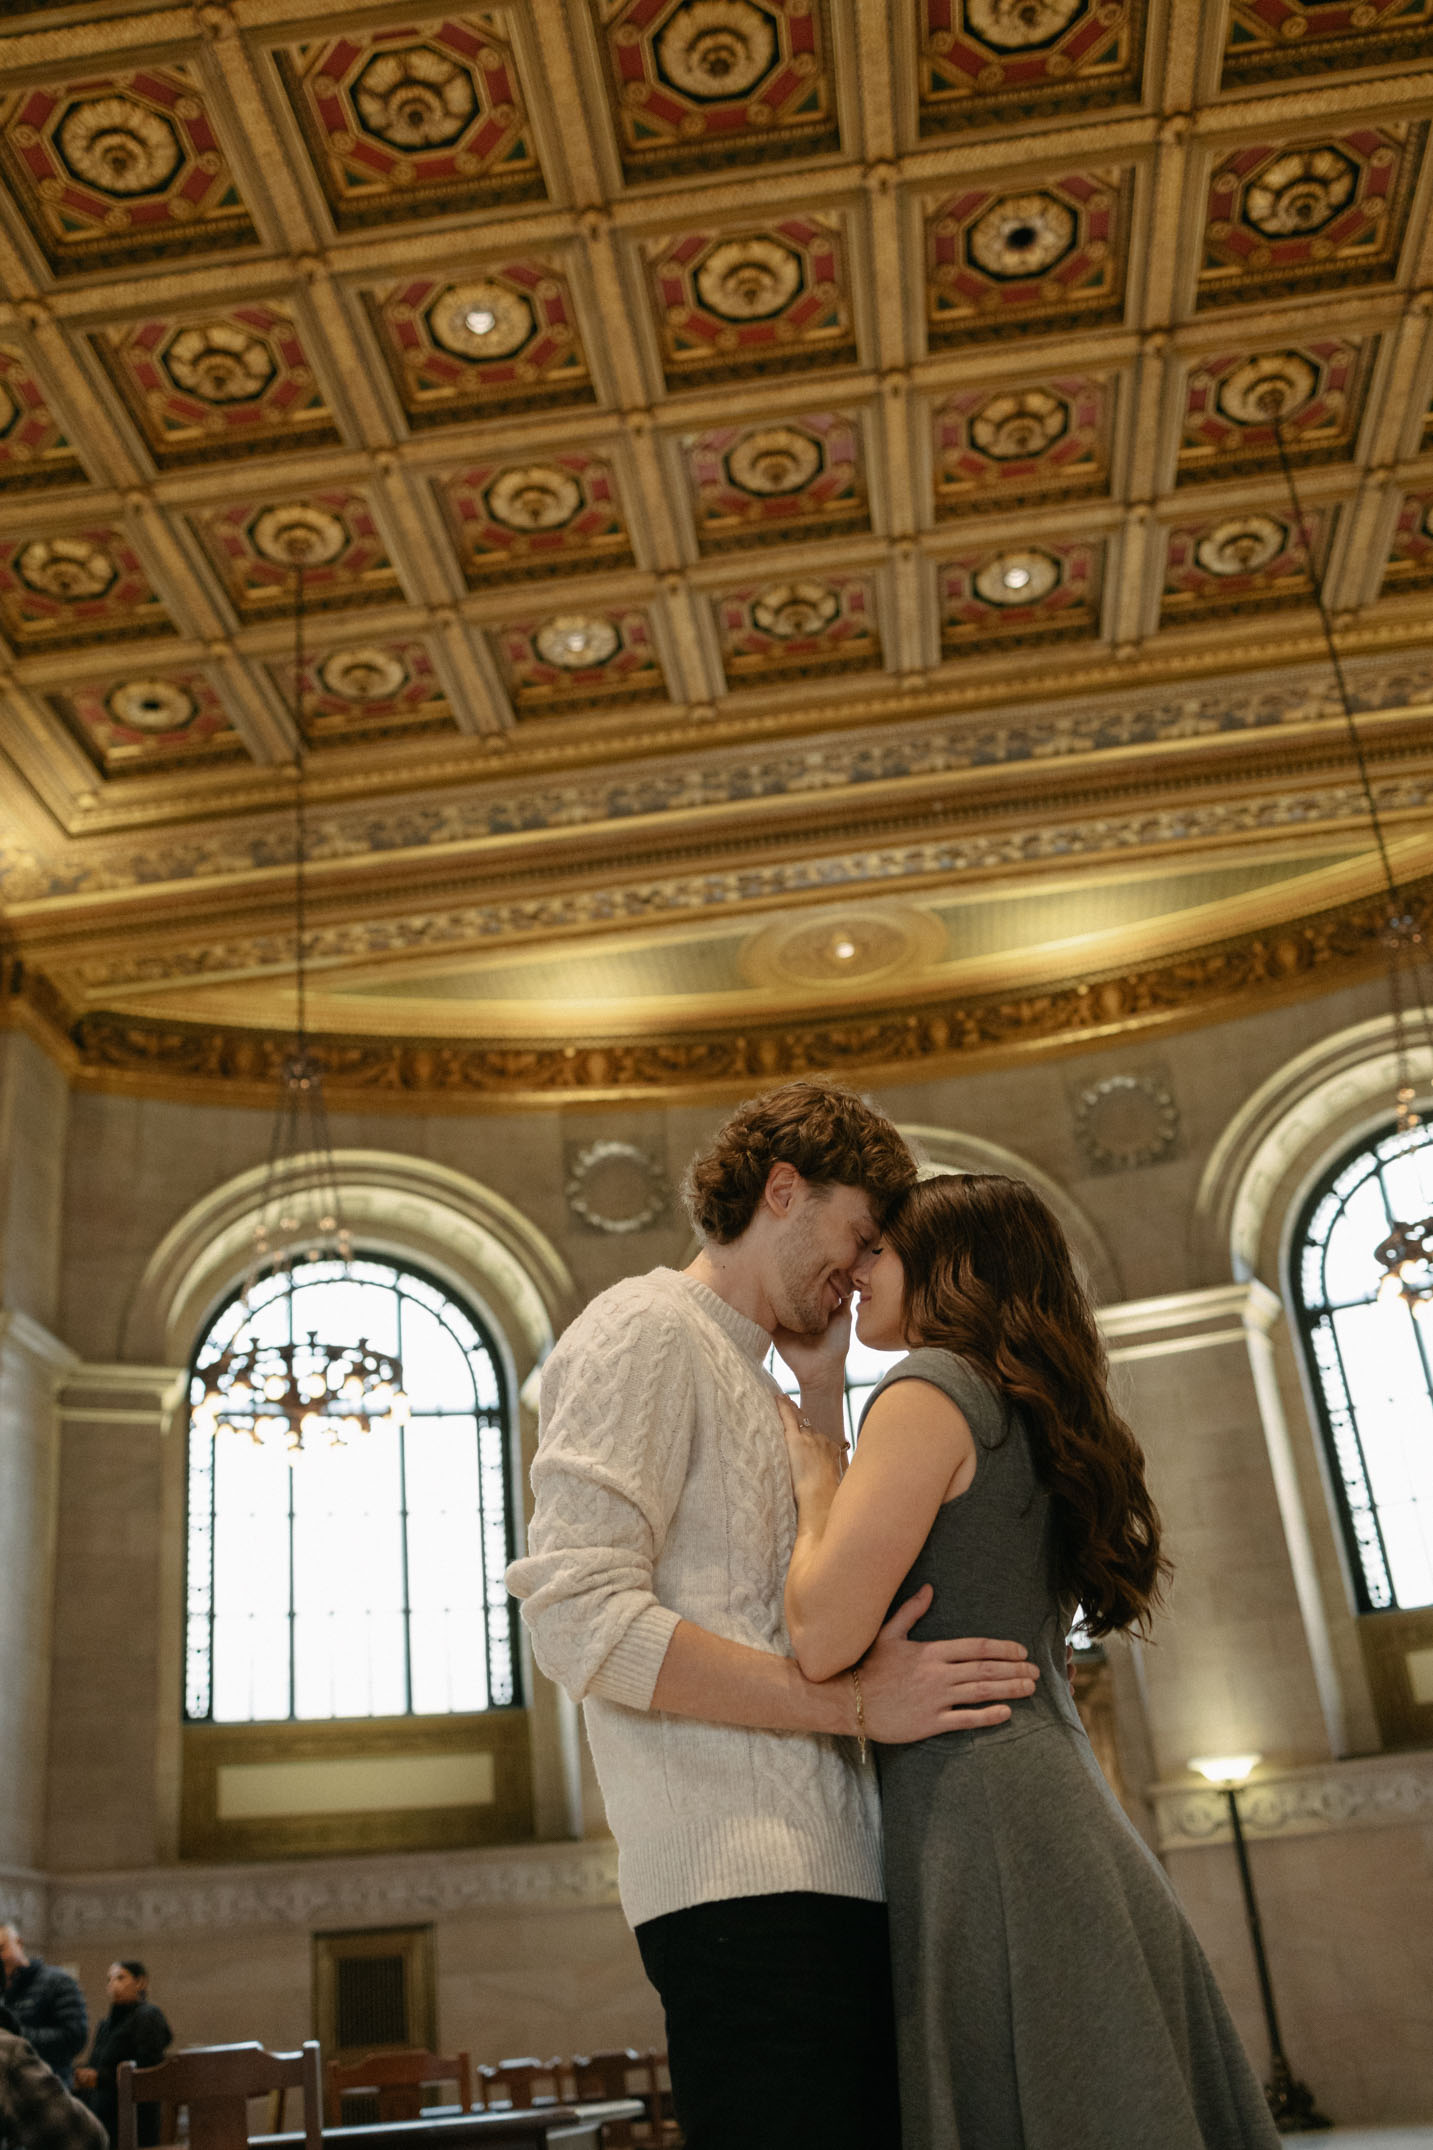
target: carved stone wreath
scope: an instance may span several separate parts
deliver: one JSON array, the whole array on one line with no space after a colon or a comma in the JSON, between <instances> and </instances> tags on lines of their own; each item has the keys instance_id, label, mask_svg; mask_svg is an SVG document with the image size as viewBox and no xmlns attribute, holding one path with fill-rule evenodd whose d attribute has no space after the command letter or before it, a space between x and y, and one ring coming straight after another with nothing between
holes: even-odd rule
<instances>
[{"instance_id":1,"label":"carved stone wreath","mask_svg":"<svg viewBox=\"0 0 1433 2150\"><path fill-rule=\"evenodd\" d=\"M1039 455L1068 430L1070 415L1068 405L1054 393L1041 387L1017 391L1003 391L989 398L971 421L970 435L973 446L996 460L1013 460Z\"/></svg>"},{"instance_id":2,"label":"carved stone wreath","mask_svg":"<svg viewBox=\"0 0 1433 2150\"><path fill-rule=\"evenodd\" d=\"M1250 514L1223 522L1200 538L1196 547L1196 558L1200 567L1211 574L1228 577L1256 573L1277 557L1287 542L1287 532L1283 524L1269 516Z\"/></svg>"},{"instance_id":3,"label":"carved stone wreath","mask_svg":"<svg viewBox=\"0 0 1433 2150\"><path fill-rule=\"evenodd\" d=\"M733 484L743 490L763 497L797 492L817 475L824 459L821 445L806 432L787 426L766 428L742 438L731 450L726 460L726 470Z\"/></svg>"},{"instance_id":4,"label":"carved stone wreath","mask_svg":"<svg viewBox=\"0 0 1433 2150\"><path fill-rule=\"evenodd\" d=\"M703 101L728 100L748 93L770 70L777 55L776 29L768 13L748 0L689 0L659 33L655 46L659 66L670 82L687 95Z\"/></svg>"},{"instance_id":5,"label":"carved stone wreath","mask_svg":"<svg viewBox=\"0 0 1433 2150\"><path fill-rule=\"evenodd\" d=\"M1180 1133L1180 1116L1175 1099L1165 1084L1153 1075L1117 1074L1102 1078L1080 1092L1074 1108L1075 1137L1081 1152L1096 1170L1110 1172L1134 1169L1158 1163L1174 1149Z\"/></svg>"},{"instance_id":6,"label":"carved stone wreath","mask_svg":"<svg viewBox=\"0 0 1433 2150\"><path fill-rule=\"evenodd\" d=\"M719 317L734 322L769 318L783 311L801 287L803 271L798 255L778 241L763 235L718 243L696 273L696 287L703 304Z\"/></svg>"},{"instance_id":7,"label":"carved stone wreath","mask_svg":"<svg viewBox=\"0 0 1433 2150\"><path fill-rule=\"evenodd\" d=\"M175 682L156 679L137 679L117 685L106 697L106 706L116 721L126 727L146 733L160 734L181 730L192 721L197 712L197 705L193 696Z\"/></svg>"},{"instance_id":8,"label":"carved stone wreath","mask_svg":"<svg viewBox=\"0 0 1433 2150\"><path fill-rule=\"evenodd\" d=\"M1310 402L1319 385L1319 370L1302 354L1292 351L1259 354L1245 361L1222 381L1217 392L1217 405L1223 415L1239 425L1270 425L1274 414L1272 405L1277 395L1277 415L1283 420L1294 416Z\"/></svg>"},{"instance_id":9,"label":"carved stone wreath","mask_svg":"<svg viewBox=\"0 0 1433 2150\"><path fill-rule=\"evenodd\" d=\"M578 615L558 615L538 628L535 640L538 653L544 661L571 672L605 664L615 655L621 641L617 630L607 619Z\"/></svg>"},{"instance_id":10,"label":"carved stone wreath","mask_svg":"<svg viewBox=\"0 0 1433 2150\"><path fill-rule=\"evenodd\" d=\"M968 243L973 261L992 276L1005 280L1035 277L1047 272L1069 253L1076 240L1076 220L1072 211L1054 196L1043 192L1005 198L992 205L972 227Z\"/></svg>"},{"instance_id":11,"label":"carved stone wreath","mask_svg":"<svg viewBox=\"0 0 1433 2150\"><path fill-rule=\"evenodd\" d=\"M401 659L391 652L370 645L340 649L327 656L319 667L319 677L325 689L343 699L364 703L392 699L408 681L408 671Z\"/></svg>"},{"instance_id":12,"label":"carved stone wreath","mask_svg":"<svg viewBox=\"0 0 1433 2150\"><path fill-rule=\"evenodd\" d=\"M159 191L173 177L182 155L174 130L162 116L122 94L78 101L65 115L57 131L57 147L72 172L101 192L118 198Z\"/></svg>"},{"instance_id":13,"label":"carved stone wreath","mask_svg":"<svg viewBox=\"0 0 1433 2150\"><path fill-rule=\"evenodd\" d=\"M966 0L965 26L971 34L998 51L1014 51L1032 48L1053 41L1082 11L1086 0Z\"/></svg>"},{"instance_id":14,"label":"carved stone wreath","mask_svg":"<svg viewBox=\"0 0 1433 2150\"><path fill-rule=\"evenodd\" d=\"M20 580L35 592L70 602L100 598L111 588L120 570L105 549L84 539L59 538L52 540L31 540L20 553L16 564Z\"/></svg>"},{"instance_id":15,"label":"carved stone wreath","mask_svg":"<svg viewBox=\"0 0 1433 2150\"><path fill-rule=\"evenodd\" d=\"M534 336L536 325L533 311L527 300L503 285L483 279L444 290L429 309L427 322L436 343L455 356L467 360L491 360L511 357Z\"/></svg>"},{"instance_id":16,"label":"carved stone wreath","mask_svg":"<svg viewBox=\"0 0 1433 2150\"><path fill-rule=\"evenodd\" d=\"M172 340L163 355L163 364L177 387L208 403L223 404L256 398L269 386L277 370L273 355L264 340L221 321L181 330Z\"/></svg>"},{"instance_id":17,"label":"carved stone wreath","mask_svg":"<svg viewBox=\"0 0 1433 2150\"><path fill-rule=\"evenodd\" d=\"M839 616L841 606L839 594L827 585L819 582L804 581L795 583L771 585L762 590L754 601L752 617L759 629L783 639L812 636L820 633Z\"/></svg>"},{"instance_id":18,"label":"carved stone wreath","mask_svg":"<svg viewBox=\"0 0 1433 2150\"><path fill-rule=\"evenodd\" d=\"M657 1160L638 1146L622 1140L600 1139L582 1150L572 1163L564 1192L571 1213L590 1229L619 1236L642 1230L662 1217L671 1192L666 1174ZM631 1193L631 1208L613 1206L611 1197L625 1185ZM612 1182L605 1204L597 1182Z\"/></svg>"},{"instance_id":19,"label":"carved stone wreath","mask_svg":"<svg viewBox=\"0 0 1433 2150\"><path fill-rule=\"evenodd\" d=\"M979 597L989 603L1006 607L1036 603L1048 595L1059 583L1061 575L1059 562L1046 552L1034 549L1003 553L981 565L974 577L974 588Z\"/></svg>"},{"instance_id":20,"label":"carved stone wreath","mask_svg":"<svg viewBox=\"0 0 1433 2150\"><path fill-rule=\"evenodd\" d=\"M1247 187L1243 206L1245 219L1268 238L1283 238L1316 233L1331 221L1353 196L1360 176L1354 162L1332 145L1286 152L1273 160Z\"/></svg>"},{"instance_id":21,"label":"carved stone wreath","mask_svg":"<svg viewBox=\"0 0 1433 2150\"><path fill-rule=\"evenodd\" d=\"M582 489L570 474L552 466L532 465L504 470L490 483L485 500L494 520L513 530L526 531L557 528L569 522L582 506Z\"/></svg>"},{"instance_id":22,"label":"carved stone wreath","mask_svg":"<svg viewBox=\"0 0 1433 2150\"><path fill-rule=\"evenodd\" d=\"M354 87L354 104L366 129L391 146L405 151L438 147L457 141L471 122L478 108L477 94L469 75L447 54L425 44L381 54L367 64Z\"/></svg>"},{"instance_id":23,"label":"carved stone wreath","mask_svg":"<svg viewBox=\"0 0 1433 2150\"><path fill-rule=\"evenodd\" d=\"M348 542L348 534L340 517L301 501L265 509L254 521L251 534L256 553L271 564L286 568L302 567L309 568L328 564L339 556Z\"/></svg>"}]
</instances>

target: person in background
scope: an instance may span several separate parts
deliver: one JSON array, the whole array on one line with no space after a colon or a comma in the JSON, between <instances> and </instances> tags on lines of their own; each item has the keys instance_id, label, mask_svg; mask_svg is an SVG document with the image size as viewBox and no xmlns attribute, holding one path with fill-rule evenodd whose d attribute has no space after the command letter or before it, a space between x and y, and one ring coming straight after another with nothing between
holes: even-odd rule
<instances>
[{"instance_id":1,"label":"person in background","mask_svg":"<svg viewBox=\"0 0 1433 2150\"><path fill-rule=\"evenodd\" d=\"M73 2097L20 2033L17 2016L0 2002L0 2150L105 2150L106 2138L99 2120Z\"/></svg>"},{"instance_id":2,"label":"person in background","mask_svg":"<svg viewBox=\"0 0 1433 2150\"><path fill-rule=\"evenodd\" d=\"M116 2143L118 2110L117 2071L121 2062L131 2061L143 2069L157 2064L164 2056L173 2035L163 2012L148 1998L148 1974L144 1964L134 1959L112 1962L106 1975L110 2010L97 2027L87 2063L75 2069L75 2082L104 2126L112 2146ZM137 2106L137 2139L140 2146L155 2145L160 2141L160 2106L151 2102Z\"/></svg>"},{"instance_id":3,"label":"person in background","mask_svg":"<svg viewBox=\"0 0 1433 2150\"><path fill-rule=\"evenodd\" d=\"M87 2009L81 1989L72 1975L27 1952L20 1929L12 1919L0 1923L0 1970L4 1973L3 2000L19 2021L22 2034L42 2061L53 2070L67 2089L71 2085L73 2062L84 2047L88 2029Z\"/></svg>"}]
</instances>

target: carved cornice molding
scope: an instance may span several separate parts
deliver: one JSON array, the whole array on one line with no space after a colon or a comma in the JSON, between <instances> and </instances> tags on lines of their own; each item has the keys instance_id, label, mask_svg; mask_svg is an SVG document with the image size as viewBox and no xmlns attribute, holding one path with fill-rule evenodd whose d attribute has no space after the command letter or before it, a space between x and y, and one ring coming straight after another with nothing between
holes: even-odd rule
<instances>
[{"instance_id":1,"label":"carved cornice molding","mask_svg":"<svg viewBox=\"0 0 1433 2150\"><path fill-rule=\"evenodd\" d=\"M394 1855L380 1858L246 1866L171 1868L50 1880L47 1929L51 1946L112 1935L275 1927L321 1928L377 1925L492 1908L554 1909L599 1908L618 1904L616 1846L608 1841L461 1853Z\"/></svg>"},{"instance_id":2,"label":"carved cornice molding","mask_svg":"<svg viewBox=\"0 0 1433 2150\"><path fill-rule=\"evenodd\" d=\"M1433 1753L1407 1752L1263 1773L1239 1794L1240 1820L1249 1838L1288 1838L1361 1829L1433 1822ZM1154 1786L1148 1795L1154 1807L1161 1853L1231 1843L1226 1797L1214 1789L1185 1786Z\"/></svg>"},{"instance_id":3,"label":"carved cornice molding","mask_svg":"<svg viewBox=\"0 0 1433 2150\"><path fill-rule=\"evenodd\" d=\"M50 1884L46 1875L27 1868L0 1865L0 1920L12 1920L24 1934L39 1938L46 1935L50 1900Z\"/></svg>"},{"instance_id":4,"label":"carved cornice molding","mask_svg":"<svg viewBox=\"0 0 1433 2150\"><path fill-rule=\"evenodd\" d=\"M1073 1047L1132 1032L1214 1020L1251 1003L1347 984L1383 961L1384 904L1372 898L1178 955L1139 970L1050 985L1015 997L989 993L768 1026L697 1029L632 1039L599 1038L560 1045L535 1040L488 1044L329 1035L314 1041L331 1094L372 1105L405 1103L418 1095L440 1110L590 1096L639 1097L686 1087L715 1092L812 1071L937 1070ZM227 1097L230 1102L266 1103L278 1078L288 1038L254 1030L158 1023L105 1013L80 1016L69 1035L80 1058L80 1080L102 1087ZM1426 930L1433 924L1433 880L1407 885L1409 908Z\"/></svg>"}]
</instances>

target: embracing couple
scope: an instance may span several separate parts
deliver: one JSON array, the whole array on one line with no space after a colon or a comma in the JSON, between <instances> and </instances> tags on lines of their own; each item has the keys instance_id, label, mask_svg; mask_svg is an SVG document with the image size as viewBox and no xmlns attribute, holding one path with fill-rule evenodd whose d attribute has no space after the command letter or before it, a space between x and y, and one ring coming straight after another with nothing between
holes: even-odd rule
<instances>
[{"instance_id":1,"label":"embracing couple","mask_svg":"<svg viewBox=\"0 0 1433 2150\"><path fill-rule=\"evenodd\" d=\"M1104 1784L1069 1694L1064 1639L1077 1607L1096 1636L1145 1624L1167 1571L1139 1447L1108 1399L1100 1338L1058 1221L1024 1182L985 1173L922 1180L896 1127L847 1090L802 1081L741 1107L689 1170L685 1194L702 1246L690 1268L629 1279L601 1294L565 1332L544 1369L529 1552L509 1570L541 1667L583 1705L619 1860L622 1901L665 2009L674 2099L690 2150L1261 2150L1279 2139L1204 1958L1161 1869ZM853 1293L864 1344L906 1354L873 1393L848 1467L842 1384ZM773 1342L801 1386L799 1413L765 1365Z\"/></svg>"}]
</instances>

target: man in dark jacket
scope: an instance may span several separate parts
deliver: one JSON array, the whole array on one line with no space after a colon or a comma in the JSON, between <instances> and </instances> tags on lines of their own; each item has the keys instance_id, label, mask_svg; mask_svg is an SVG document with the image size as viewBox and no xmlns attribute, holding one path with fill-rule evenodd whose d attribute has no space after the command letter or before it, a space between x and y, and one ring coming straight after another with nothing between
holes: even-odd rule
<instances>
[{"instance_id":1,"label":"man in dark jacket","mask_svg":"<svg viewBox=\"0 0 1433 2150\"><path fill-rule=\"evenodd\" d=\"M83 1995L73 1976L27 1953L20 1930L12 1920L0 1924L0 1969L4 1975L3 2000L19 2020L22 2033L39 2056L69 2089L73 2064L85 2043L89 2021Z\"/></svg>"},{"instance_id":2,"label":"man in dark jacket","mask_svg":"<svg viewBox=\"0 0 1433 2150\"><path fill-rule=\"evenodd\" d=\"M110 2010L98 2026L87 2064L75 2070L75 2082L106 2129L111 2145L116 2144L118 2115L117 2070L122 2061L132 2061L142 2069L162 2061L173 2034L161 2010L148 1999L148 1975L143 1963L133 1960L112 1962L106 1975ZM137 2141L142 2147L159 2143L160 2105L149 2101L136 2107Z\"/></svg>"},{"instance_id":3,"label":"man in dark jacket","mask_svg":"<svg viewBox=\"0 0 1433 2150\"><path fill-rule=\"evenodd\" d=\"M105 2134L97 2118L71 2096L19 2032L15 2016L0 2002L0 2145L5 2150L105 2150Z\"/></svg>"}]
</instances>

